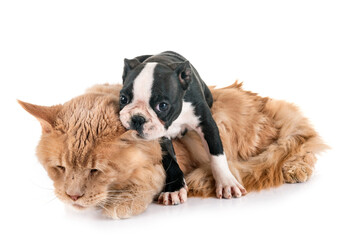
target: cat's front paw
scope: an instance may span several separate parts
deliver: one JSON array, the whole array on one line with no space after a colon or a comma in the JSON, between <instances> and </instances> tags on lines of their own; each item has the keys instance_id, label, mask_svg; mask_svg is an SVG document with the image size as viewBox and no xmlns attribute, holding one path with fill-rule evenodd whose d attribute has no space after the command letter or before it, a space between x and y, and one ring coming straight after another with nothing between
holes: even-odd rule
<instances>
[{"instance_id":1,"label":"cat's front paw","mask_svg":"<svg viewBox=\"0 0 345 240\"><path fill-rule=\"evenodd\" d=\"M147 208L150 201L134 201L130 199L129 200L118 203L114 203L114 204L110 206L106 206L102 207L102 211L103 215L109 218L116 219L125 219L139 214L145 211ZM139 196L133 196L135 198Z\"/></svg>"},{"instance_id":2,"label":"cat's front paw","mask_svg":"<svg viewBox=\"0 0 345 240\"><path fill-rule=\"evenodd\" d=\"M172 192L162 192L159 197L158 199L158 203L166 205L177 205L181 203L183 203L187 201L187 194L188 190L187 186L185 186L180 189L180 190Z\"/></svg>"},{"instance_id":3,"label":"cat's front paw","mask_svg":"<svg viewBox=\"0 0 345 240\"><path fill-rule=\"evenodd\" d=\"M118 206L116 207L111 207L103 208L102 212L104 216L109 217L107 218L118 219L124 219L129 218L132 216L128 207L124 206Z\"/></svg>"}]
</instances>

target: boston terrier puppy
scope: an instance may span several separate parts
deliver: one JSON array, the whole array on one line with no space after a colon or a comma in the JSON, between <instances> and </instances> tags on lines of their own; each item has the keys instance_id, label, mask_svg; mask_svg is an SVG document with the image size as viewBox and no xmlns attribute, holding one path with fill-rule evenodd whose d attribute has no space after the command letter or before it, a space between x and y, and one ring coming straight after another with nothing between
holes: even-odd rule
<instances>
[{"instance_id":1,"label":"boston terrier puppy","mask_svg":"<svg viewBox=\"0 0 345 240\"><path fill-rule=\"evenodd\" d=\"M167 175L165 187L158 200L166 204L178 204L187 201L187 189L182 172L177 163L171 139L182 135L188 130L196 130L210 154L210 162L216 185L216 197L223 198L240 197L246 193L245 189L230 172L217 126L212 116L210 109L212 107L213 99L210 91L195 69L183 56L171 51L167 51L156 55L148 55L140 56L130 60L124 59L123 87L120 93L120 120L126 129L135 129L142 138L149 140L160 139L163 156L162 163Z\"/></svg>"}]
</instances>

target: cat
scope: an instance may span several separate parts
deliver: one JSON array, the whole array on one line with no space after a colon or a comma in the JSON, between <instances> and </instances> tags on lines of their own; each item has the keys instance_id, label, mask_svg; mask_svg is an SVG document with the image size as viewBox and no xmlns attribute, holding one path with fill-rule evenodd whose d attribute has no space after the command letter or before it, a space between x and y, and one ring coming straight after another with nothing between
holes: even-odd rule
<instances>
[{"instance_id":1,"label":"cat","mask_svg":"<svg viewBox=\"0 0 345 240\"><path fill-rule=\"evenodd\" d=\"M61 105L46 107L18 101L23 108L38 119L42 127L42 136L37 148L37 157L54 183L55 193L60 200L77 208L82 209L93 207L101 208L104 215L113 219L126 218L142 213L163 189L165 181L165 173L161 163L161 149L158 141L145 141L139 138L134 130L126 131L119 121L119 92L122 85L95 85L83 95ZM236 82L230 86L220 89L210 88L214 99L212 114L218 126L226 154L231 159L230 170L241 184L250 192L278 186L284 183L292 183L305 182L311 177L316 159L315 155L328 148L306 119L301 114L296 106L285 102L261 97L254 93L242 90L242 84ZM215 197L215 183L208 163L209 157L197 133L190 131L183 137L173 141L178 162L185 175L188 188L188 196L205 197Z\"/></svg>"},{"instance_id":2,"label":"cat","mask_svg":"<svg viewBox=\"0 0 345 240\"><path fill-rule=\"evenodd\" d=\"M132 131L126 132L118 117L119 106L118 101L118 94L121 87L118 85L110 89L118 93L116 94L98 93L88 93L73 99L64 104L50 107L39 106L19 101L20 105L39 120L42 127L42 136L37 148L37 157L54 183L55 194L64 203L73 205L76 209L83 209L93 207L101 208L104 215L113 218L126 218L141 213L158 193L162 190L165 180L164 170L161 161L161 152L159 142L139 141Z\"/></svg>"}]
</instances>

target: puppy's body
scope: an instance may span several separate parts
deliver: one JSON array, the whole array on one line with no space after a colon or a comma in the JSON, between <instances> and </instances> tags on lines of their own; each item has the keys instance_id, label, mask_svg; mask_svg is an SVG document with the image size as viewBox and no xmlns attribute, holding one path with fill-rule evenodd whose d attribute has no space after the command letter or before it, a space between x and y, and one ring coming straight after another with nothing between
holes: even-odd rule
<instances>
[{"instance_id":1,"label":"puppy's body","mask_svg":"<svg viewBox=\"0 0 345 240\"><path fill-rule=\"evenodd\" d=\"M163 137L162 149L169 154L163 155L163 163L167 172L167 184L164 192L176 192L171 195L174 204L186 200L183 175L177 164L171 141L171 139L180 136L188 130L197 130L209 155L212 170L216 183L217 197L230 198L232 195L238 197L245 193L245 189L237 181L230 171L227 165L227 159L224 152L217 125L213 119L210 109L213 101L210 91L205 84L194 67L181 55L170 51L155 55L149 55L141 56L131 60L125 60L125 65L123 77L124 83L120 98L120 120L127 129L135 129L143 138L151 140ZM166 193L164 197L166 201L169 197Z\"/></svg>"}]
</instances>

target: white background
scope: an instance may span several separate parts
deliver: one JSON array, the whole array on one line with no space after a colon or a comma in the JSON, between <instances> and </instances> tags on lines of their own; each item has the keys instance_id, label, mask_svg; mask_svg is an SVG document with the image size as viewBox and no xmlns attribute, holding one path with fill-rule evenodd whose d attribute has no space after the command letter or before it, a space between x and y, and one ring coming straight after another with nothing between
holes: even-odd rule
<instances>
[{"instance_id":1,"label":"white background","mask_svg":"<svg viewBox=\"0 0 345 240\"><path fill-rule=\"evenodd\" d=\"M317 237L331 239L344 239L344 137L345 25L345 12L344 1L194 1L90 1L22 1L10 0L0 2L0 30L1 130L0 201L1 234L6 239L125 239L149 237L155 239L191 238L196 239L311 239ZM76 213L65 208L54 196L51 182L35 157L35 148L40 136L40 125L15 102L19 99L37 104L48 105L62 103L82 93L87 88L97 83L120 83L124 58L131 58L143 54L154 54L167 50L173 50L179 52L191 61L208 85L228 86L237 79L244 82L244 88L268 96L297 103L332 149L320 156L313 179L304 184L285 185L279 188L250 194L243 198L230 200L203 199L192 199L180 206L168 207L152 204L144 214L127 220L115 221L102 218L97 211Z\"/></svg>"}]
</instances>

